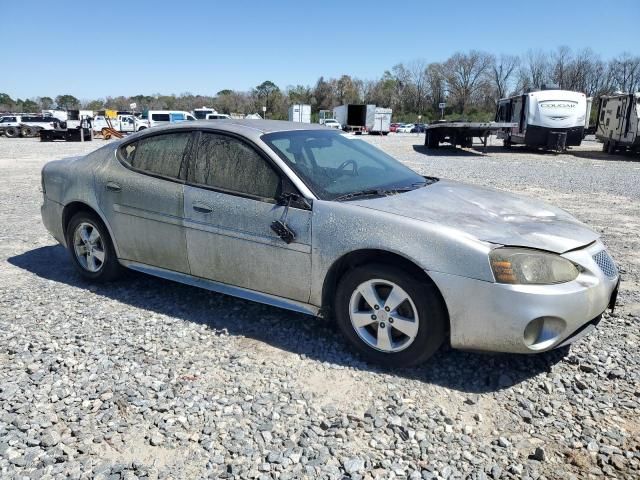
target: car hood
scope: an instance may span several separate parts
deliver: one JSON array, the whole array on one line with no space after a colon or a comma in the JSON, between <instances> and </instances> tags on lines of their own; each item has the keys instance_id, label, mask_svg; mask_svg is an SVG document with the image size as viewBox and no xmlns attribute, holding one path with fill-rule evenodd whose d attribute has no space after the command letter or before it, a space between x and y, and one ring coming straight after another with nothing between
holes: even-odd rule
<instances>
[{"instance_id":1,"label":"car hood","mask_svg":"<svg viewBox=\"0 0 640 480\"><path fill-rule=\"evenodd\" d=\"M357 200L349 202L360 206L452 228L479 240L502 245L528 247L561 253L581 247L597 240L599 235L565 211L537 200L500 191L490 188L469 185L447 180L441 180L433 184L409 192L378 198Z\"/></svg>"}]
</instances>

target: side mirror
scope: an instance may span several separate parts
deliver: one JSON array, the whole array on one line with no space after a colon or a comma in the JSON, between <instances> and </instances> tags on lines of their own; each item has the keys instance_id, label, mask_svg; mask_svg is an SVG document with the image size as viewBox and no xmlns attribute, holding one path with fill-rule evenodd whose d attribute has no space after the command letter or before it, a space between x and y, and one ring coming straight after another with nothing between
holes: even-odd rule
<instances>
[{"instance_id":1,"label":"side mirror","mask_svg":"<svg viewBox=\"0 0 640 480\"><path fill-rule=\"evenodd\" d=\"M305 198L297 193L289 192L284 192L277 198L278 205L289 206L293 205L294 207L307 209L311 210L311 205L310 201Z\"/></svg>"}]
</instances>

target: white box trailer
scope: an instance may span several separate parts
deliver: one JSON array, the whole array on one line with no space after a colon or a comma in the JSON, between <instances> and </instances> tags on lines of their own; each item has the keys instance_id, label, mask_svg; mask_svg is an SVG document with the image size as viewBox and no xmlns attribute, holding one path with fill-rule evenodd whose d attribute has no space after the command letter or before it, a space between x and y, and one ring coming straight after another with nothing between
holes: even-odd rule
<instances>
[{"instance_id":1,"label":"white box trailer","mask_svg":"<svg viewBox=\"0 0 640 480\"><path fill-rule=\"evenodd\" d=\"M288 120L293 122L306 123L311 123L311 106L304 104L294 104L289 107L288 114Z\"/></svg>"},{"instance_id":2,"label":"white box trailer","mask_svg":"<svg viewBox=\"0 0 640 480\"><path fill-rule=\"evenodd\" d=\"M369 124L373 126L375 113L375 105L353 104L346 104L334 108L334 118L343 126L343 130L355 132L357 135L367 130Z\"/></svg>"},{"instance_id":3,"label":"white box trailer","mask_svg":"<svg viewBox=\"0 0 640 480\"><path fill-rule=\"evenodd\" d=\"M370 104L367 109L367 129L370 134L388 135L390 129L392 112L392 108L377 107Z\"/></svg>"},{"instance_id":4,"label":"white box trailer","mask_svg":"<svg viewBox=\"0 0 640 480\"><path fill-rule=\"evenodd\" d=\"M628 150L640 152L640 92L628 94L622 94L600 97L596 127L596 138L603 142L603 151L611 153Z\"/></svg>"}]
</instances>

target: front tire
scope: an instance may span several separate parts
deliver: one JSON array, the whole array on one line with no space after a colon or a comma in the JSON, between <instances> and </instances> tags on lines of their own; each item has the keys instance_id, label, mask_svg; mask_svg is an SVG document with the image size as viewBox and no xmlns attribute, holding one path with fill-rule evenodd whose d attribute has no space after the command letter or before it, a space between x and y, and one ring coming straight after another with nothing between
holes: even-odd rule
<instances>
[{"instance_id":1,"label":"front tire","mask_svg":"<svg viewBox=\"0 0 640 480\"><path fill-rule=\"evenodd\" d=\"M336 320L342 332L350 343L368 360L388 367L406 367L416 365L425 361L435 353L445 339L446 315L446 308L435 286L426 280L417 278L394 266L382 264L372 264L358 267L347 272L340 281L336 292L335 307Z\"/></svg>"},{"instance_id":2,"label":"front tire","mask_svg":"<svg viewBox=\"0 0 640 480\"><path fill-rule=\"evenodd\" d=\"M114 280L120 275L122 268L117 259L108 231L103 223L95 214L83 211L74 215L69 222L66 233L67 246L74 265L78 271L84 278L96 282L106 282Z\"/></svg>"}]
</instances>

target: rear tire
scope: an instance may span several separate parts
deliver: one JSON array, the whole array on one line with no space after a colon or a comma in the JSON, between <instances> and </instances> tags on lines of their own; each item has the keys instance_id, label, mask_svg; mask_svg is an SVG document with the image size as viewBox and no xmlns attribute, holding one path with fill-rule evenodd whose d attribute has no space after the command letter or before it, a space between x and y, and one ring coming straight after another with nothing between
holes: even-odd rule
<instances>
[{"instance_id":1,"label":"rear tire","mask_svg":"<svg viewBox=\"0 0 640 480\"><path fill-rule=\"evenodd\" d=\"M66 232L67 247L74 265L78 271L85 279L100 283L114 280L121 274L122 268L118 262L108 230L98 216L84 210L74 215L69 222Z\"/></svg>"},{"instance_id":2,"label":"rear tire","mask_svg":"<svg viewBox=\"0 0 640 480\"><path fill-rule=\"evenodd\" d=\"M24 127L22 130L22 136L28 138L33 137L36 135L37 129L33 127Z\"/></svg>"},{"instance_id":3,"label":"rear tire","mask_svg":"<svg viewBox=\"0 0 640 480\"><path fill-rule=\"evenodd\" d=\"M447 321L446 309L437 289L432 283L409 274L404 270L391 265L381 264L371 264L357 267L347 272L341 279L338 285L335 301L335 316L340 329L352 346L369 361L390 367L407 367L423 363L436 352L444 340Z\"/></svg>"},{"instance_id":4,"label":"rear tire","mask_svg":"<svg viewBox=\"0 0 640 480\"><path fill-rule=\"evenodd\" d=\"M20 134L20 130L16 127L7 127L5 130L5 136L9 138L17 138Z\"/></svg>"}]
</instances>

